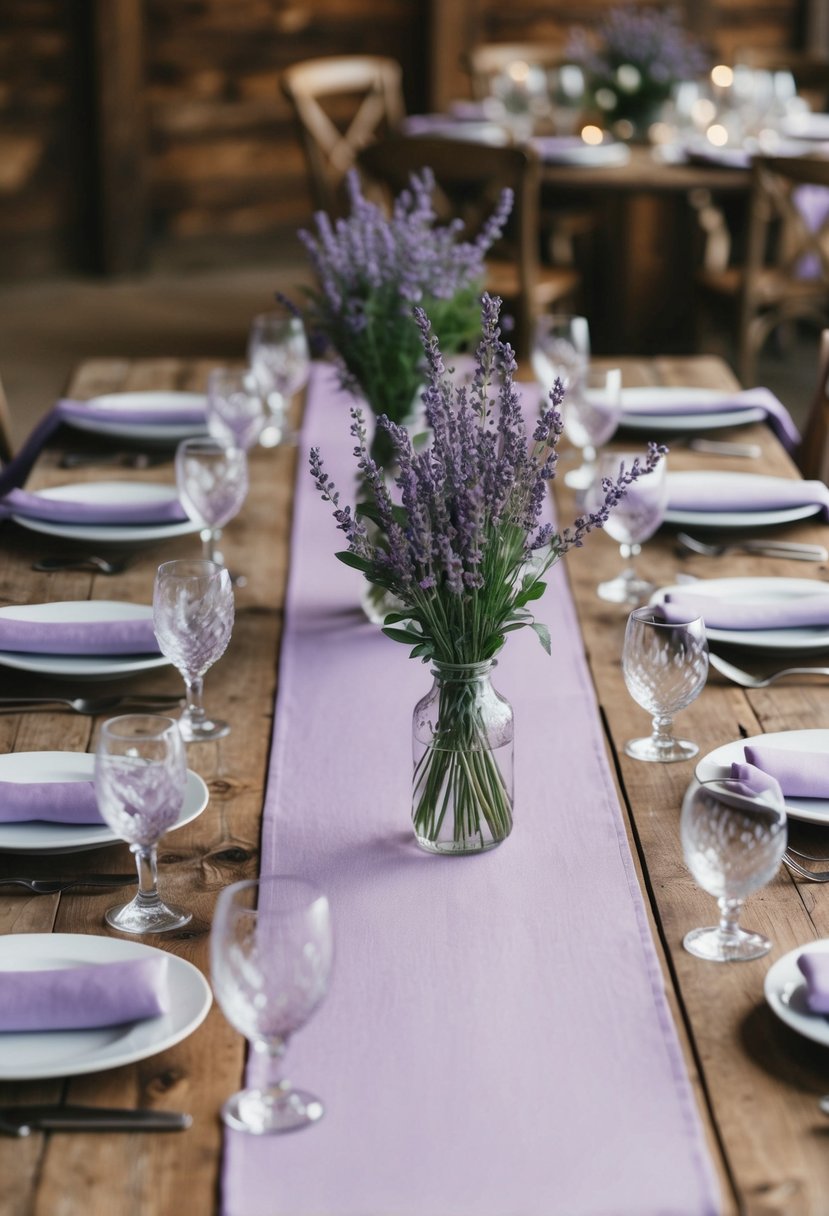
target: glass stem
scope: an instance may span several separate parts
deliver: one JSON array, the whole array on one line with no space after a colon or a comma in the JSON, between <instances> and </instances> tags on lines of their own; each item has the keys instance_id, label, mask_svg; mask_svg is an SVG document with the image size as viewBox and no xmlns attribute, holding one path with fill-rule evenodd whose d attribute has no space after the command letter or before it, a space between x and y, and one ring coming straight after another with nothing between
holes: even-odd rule
<instances>
[{"instance_id":1,"label":"glass stem","mask_svg":"<svg viewBox=\"0 0 829 1216\"><path fill-rule=\"evenodd\" d=\"M204 681L202 676L189 677L185 676L187 706L186 711L191 723L195 726L201 725L207 716L203 704L203 691Z\"/></svg>"},{"instance_id":2,"label":"glass stem","mask_svg":"<svg viewBox=\"0 0 829 1216\"><path fill-rule=\"evenodd\" d=\"M672 717L661 715L654 715L652 722L652 731L651 738L653 743L656 748L664 750L669 749L673 743L672 728Z\"/></svg>"},{"instance_id":3,"label":"glass stem","mask_svg":"<svg viewBox=\"0 0 829 1216\"><path fill-rule=\"evenodd\" d=\"M717 900L720 911L719 931L721 935L734 938L739 934L739 918L743 901L739 899L729 899L721 897Z\"/></svg>"},{"instance_id":4,"label":"glass stem","mask_svg":"<svg viewBox=\"0 0 829 1216\"><path fill-rule=\"evenodd\" d=\"M287 1051L288 1041L286 1037L276 1037L265 1041L257 1041L254 1045L257 1052L267 1056L267 1065L264 1089L271 1092L287 1089L290 1083L282 1076L283 1061Z\"/></svg>"},{"instance_id":5,"label":"glass stem","mask_svg":"<svg viewBox=\"0 0 829 1216\"><path fill-rule=\"evenodd\" d=\"M218 534L217 530L206 527L201 530L200 535L202 546L202 554L204 560L215 561L215 548L218 538Z\"/></svg>"},{"instance_id":6,"label":"glass stem","mask_svg":"<svg viewBox=\"0 0 829 1216\"><path fill-rule=\"evenodd\" d=\"M159 899L157 885L157 844L145 845L133 844L131 848L136 860L139 888L135 898L138 903L145 904L157 904Z\"/></svg>"},{"instance_id":7,"label":"glass stem","mask_svg":"<svg viewBox=\"0 0 829 1216\"><path fill-rule=\"evenodd\" d=\"M621 573L621 577L631 582L636 578L636 574L634 562L635 557L641 552L641 546L637 544L620 543L620 554L624 565Z\"/></svg>"}]
</instances>

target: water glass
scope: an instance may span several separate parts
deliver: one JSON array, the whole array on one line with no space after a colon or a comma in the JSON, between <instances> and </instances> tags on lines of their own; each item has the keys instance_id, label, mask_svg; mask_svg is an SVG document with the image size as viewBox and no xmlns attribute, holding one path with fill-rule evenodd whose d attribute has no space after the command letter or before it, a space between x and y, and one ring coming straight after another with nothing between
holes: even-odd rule
<instances>
[{"instance_id":1,"label":"water glass","mask_svg":"<svg viewBox=\"0 0 829 1216\"><path fill-rule=\"evenodd\" d=\"M249 488L247 458L242 448L227 447L213 438L192 438L182 441L177 447L175 461L177 488L182 505L189 518L200 526L204 559L223 565L223 560L216 548L223 526L236 516L244 503Z\"/></svg>"},{"instance_id":2,"label":"water glass","mask_svg":"<svg viewBox=\"0 0 829 1216\"><path fill-rule=\"evenodd\" d=\"M208 375L207 396L207 422L210 435L224 447L240 449L247 452L257 443L266 421L266 406L257 381L251 369L216 368Z\"/></svg>"},{"instance_id":3,"label":"water glass","mask_svg":"<svg viewBox=\"0 0 829 1216\"><path fill-rule=\"evenodd\" d=\"M266 448L293 441L295 437L289 425L288 414L291 398L307 383L310 367L310 357L306 333L301 318L285 310L274 310L254 317L251 327L248 345L248 361L267 405L269 416L260 436L260 443Z\"/></svg>"},{"instance_id":4,"label":"water glass","mask_svg":"<svg viewBox=\"0 0 829 1216\"><path fill-rule=\"evenodd\" d=\"M685 761L698 753L698 746L691 741L678 739L672 735L673 716L692 702L705 686L708 670L708 648L703 620L699 617L681 623L667 623L653 608L643 607L633 611L628 619L623 647L622 664L625 683L632 698L653 716L653 724L651 736L627 741L624 749L627 755L640 760L662 762Z\"/></svg>"},{"instance_id":5,"label":"water glass","mask_svg":"<svg viewBox=\"0 0 829 1216\"><path fill-rule=\"evenodd\" d=\"M164 563L159 567L155 578L153 598L153 624L160 650L176 667L183 676L187 693L187 703L177 725L185 742L215 740L227 734L231 727L224 720L208 718L203 705L204 674L224 653L230 640L234 619L234 598L230 575L226 569L206 560L177 560Z\"/></svg>"},{"instance_id":6,"label":"water glass","mask_svg":"<svg viewBox=\"0 0 829 1216\"><path fill-rule=\"evenodd\" d=\"M560 379L566 392L582 375L587 367L590 355L589 321L583 316L568 314L549 314L540 316L536 323L531 359L534 375L544 394L545 404L556 379Z\"/></svg>"},{"instance_id":7,"label":"water glass","mask_svg":"<svg viewBox=\"0 0 829 1216\"><path fill-rule=\"evenodd\" d=\"M630 485L618 505L614 507L604 527L604 531L619 543L621 557L625 564L619 574L611 580L598 584L597 593L602 600L615 603L639 604L654 591L654 584L640 577L635 569L635 560L641 551L641 545L655 533L663 521L667 505L666 461L663 457L652 471ZM597 475L587 501L596 506L602 497L601 488L603 478L617 479L621 465L630 470L638 454L630 452L615 452L602 455L597 464Z\"/></svg>"},{"instance_id":8,"label":"water glass","mask_svg":"<svg viewBox=\"0 0 829 1216\"><path fill-rule=\"evenodd\" d=\"M705 960L723 962L751 960L765 955L772 945L764 935L742 929L738 922L745 897L768 883L778 870L787 841L787 811L777 795L771 791L755 792L742 781L729 778L692 784L686 792L681 812L681 838L685 860L696 883L719 901L720 917L719 925L694 929L684 936L683 945L691 953Z\"/></svg>"},{"instance_id":9,"label":"water glass","mask_svg":"<svg viewBox=\"0 0 829 1216\"><path fill-rule=\"evenodd\" d=\"M215 995L227 1019L269 1063L265 1084L245 1089L232 1096L222 1107L222 1119L231 1128L259 1135L293 1131L320 1119L325 1109L318 1098L294 1087L280 1074L289 1039L312 1016L326 994L333 956L331 921L328 899L309 883L291 876L268 876L231 885L221 892L216 907L210 941L212 981Z\"/></svg>"},{"instance_id":10,"label":"water glass","mask_svg":"<svg viewBox=\"0 0 829 1216\"><path fill-rule=\"evenodd\" d=\"M571 386L563 401L563 418L565 434L572 444L581 450L582 466L567 472L564 483L574 488L585 490L593 484L596 476L597 448L609 440L617 428L621 407L621 370L588 367Z\"/></svg>"},{"instance_id":11,"label":"water glass","mask_svg":"<svg viewBox=\"0 0 829 1216\"><path fill-rule=\"evenodd\" d=\"M114 718L104 722L99 735L94 764L94 784L98 808L104 821L118 837L128 842L136 860L139 882L138 892L132 901L109 909L105 915L106 922L114 929L133 934L165 932L182 927L191 920L191 913L162 902L157 889L157 844L166 831L178 820L185 797L187 774L184 744L176 722L169 718L150 714L135 714Z\"/></svg>"}]
</instances>

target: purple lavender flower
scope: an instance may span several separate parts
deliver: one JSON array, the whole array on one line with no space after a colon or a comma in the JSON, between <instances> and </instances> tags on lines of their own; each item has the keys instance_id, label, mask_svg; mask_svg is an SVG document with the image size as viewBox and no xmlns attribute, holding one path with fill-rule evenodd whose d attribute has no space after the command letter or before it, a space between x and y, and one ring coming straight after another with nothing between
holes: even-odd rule
<instances>
[{"instance_id":1,"label":"purple lavender flower","mask_svg":"<svg viewBox=\"0 0 829 1216\"><path fill-rule=\"evenodd\" d=\"M333 504L335 521L348 540L348 549L337 556L360 569L370 581L390 590L403 602L405 609L386 618L388 636L414 644L416 654L449 662L478 662L494 656L509 631L535 622L525 606L543 592L542 574L570 549L581 546L587 533L602 526L631 483L652 470L667 450L651 444L646 459L602 484L604 496L596 510L575 520L572 526L559 532L541 519L550 480L556 471L556 446L562 432L560 408L564 392L559 380L551 391L549 407L528 436L513 379L516 368L513 351L499 336L499 301L484 294L481 307L481 334L470 388L454 388L446 374L442 353L424 308L414 309L427 368L423 401L431 432L431 444L416 450L407 429L383 414L377 421L393 447L397 469L395 498L368 448L360 409L351 410L356 463L369 500L354 512L341 504L316 448L311 453L311 472L322 498ZM367 517L377 531L369 534L360 515Z\"/></svg>"}]
</instances>

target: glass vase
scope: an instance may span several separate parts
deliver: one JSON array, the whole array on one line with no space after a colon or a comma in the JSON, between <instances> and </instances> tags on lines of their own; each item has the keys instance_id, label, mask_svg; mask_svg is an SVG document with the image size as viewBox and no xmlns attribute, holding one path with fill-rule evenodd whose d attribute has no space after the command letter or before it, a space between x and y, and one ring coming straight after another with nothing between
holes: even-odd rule
<instances>
[{"instance_id":1,"label":"glass vase","mask_svg":"<svg viewBox=\"0 0 829 1216\"><path fill-rule=\"evenodd\" d=\"M417 843L427 852L451 855L478 853L497 846L511 833L513 819L513 711L508 701L496 691L491 682L493 660L469 664L448 664L435 661L431 670L435 680L429 693L416 705L413 716L413 758L414 764L412 818Z\"/></svg>"}]
</instances>

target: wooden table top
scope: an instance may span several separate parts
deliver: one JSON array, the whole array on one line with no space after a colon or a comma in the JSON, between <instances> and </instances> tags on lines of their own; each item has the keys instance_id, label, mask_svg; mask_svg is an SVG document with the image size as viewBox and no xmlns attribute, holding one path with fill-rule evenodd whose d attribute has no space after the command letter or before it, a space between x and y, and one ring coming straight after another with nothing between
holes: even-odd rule
<instances>
[{"instance_id":1,"label":"wooden table top","mask_svg":"<svg viewBox=\"0 0 829 1216\"><path fill-rule=\"evenodd\" d=\"M652 193L663 194L682 193L694 189L706 189L719 193L747 193L750 187L750 174L749 170L701 162L675 163L660 157L659 152L645 145L630 145L630 159L625 164L569 165L543 163L542 180L564 190L631 193Z\"/></svg>"},{"instance_id":2,"label":"wooden table top","mask_svg":"<svg viewBox=\"0 0 829 1216\"><path fill-rule=\"evenodd\" d=\"M823 1213L829 1191L828 1123L817 1109L817 1096L829 1091L829 1053L781 1026L763 1002L763 977L772 961L795 946L829 934L829 891L793 881L785 869L746 905L745 923L769 935L775 946L769 958L730 966L703 963L681 950L686 930L712 921L715 901L695 887L682 861L678 830L679 806L694 764L657 765L634 762L623 754L624 739L647 728L647 718L625 692L620 663L626 610L597 599L594 586L619 568L618 546L599 534L566 560L629 827L631 849L649 905L669 995L721 1184L722 1212ZM45 1213L133 1216L216 1211L221 1148L220 1103L241 1084L245 1045L215 1005L206 1022L182 1044L139 1063L75 1079L0 1085L0 1103L53 1101L190 1110L195 1124L184 1134L33 1135L24 1140L0 1139L3 1214ZM224 552L249 581L237 594L237 622L227 656L206 677L206 703L233 723L227 739L190 748L187 761L208 782L211 803L198 820L165 838L159 853L161 894L195 912L184 931L149 940L207 970L208 935L214 902L223 885L256 874L259 831L277 673L295 454L288 450L256 451L252 457L250 497L241 515L226 528ZM90 598L148 601L158 561L194 553L194 536L137 550L125 573L113 577L32 573L31 561L57 549L50 539L6 524L0 531L0 598L11 603ZM800 727L829 727L829 702L821 685L791 684L747 694L712 672L704 694L678 717L682 734L698 741L702 754L742 735ZM114 892L75 891L52 897L1 888L0 933L108 933L102 918ZM81 367L68 388L73 397L126 389L202 388L210 363L170 359L146 361L94 360ZM672 582L678 569L702 577L747 574L827 578L825 567L736 555L718 559L677 557L670 534L661 534L644 546L640 569L658 583ZM65 713L0 714L0 751L87 749L94 745L96 721ZM735 387L726 365L712 358L622 360L625 383ZM23 872L38 876L131 868L125 845L60 857L0 856L0 877ZM676 445L669 459L673 469L713 467L796 475L793 465L767 428L755 425L733 433L762 445L762 461L703 456ZM29 487L109 476L98 468L66 473L52 451L40 460ZM178 674L165 670L135 678L131 688L176 691ZM829 529L809 521L785 530L786 537L828 541ZM2 693L30 690L37 682L4 670ZM119 470L118 476L170 482L168 465L140 472ZM557 485L563 520L574 506L561 481ZM820 829L798 835L823 850ZM72 446L89 448L88 437L71 436Z\"/></svg>"}]
</instances>

